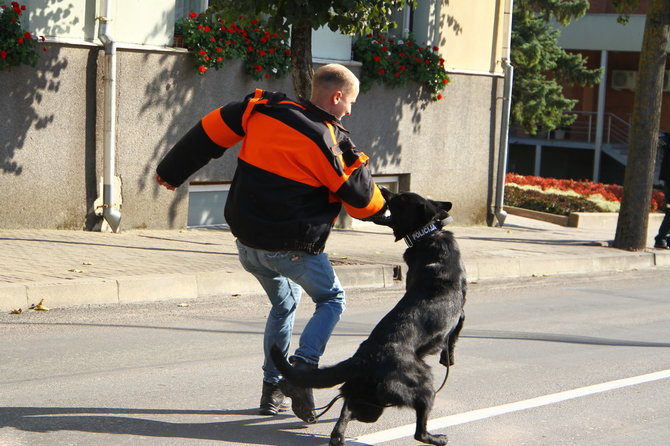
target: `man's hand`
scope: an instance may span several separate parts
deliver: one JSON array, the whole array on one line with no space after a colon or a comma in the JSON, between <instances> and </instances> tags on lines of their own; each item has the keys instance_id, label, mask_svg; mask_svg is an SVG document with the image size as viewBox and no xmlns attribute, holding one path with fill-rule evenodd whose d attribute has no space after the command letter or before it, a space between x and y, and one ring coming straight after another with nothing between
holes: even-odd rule
<instances>
[{"instance_id":1,"label":"man's hand","mask_svg":"<svg viewBox=\"0 0 670 446\"><path fill-rule=\"evenodd\" d=\"M156 181L159 185L163 186L169 190L176 190L176 187L171 185L167 182L159 175L157 173L156 177Z\"/></svg>"}]
</instances>

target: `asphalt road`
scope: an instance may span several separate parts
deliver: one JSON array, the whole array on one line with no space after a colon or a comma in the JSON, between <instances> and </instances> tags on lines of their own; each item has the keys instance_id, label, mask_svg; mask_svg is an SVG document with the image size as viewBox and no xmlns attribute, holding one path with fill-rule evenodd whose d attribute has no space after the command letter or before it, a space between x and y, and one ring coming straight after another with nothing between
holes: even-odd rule
<instances>
[{"instance_id":1,"label":"asphalt road","mask_svg":"<svg viewBox=\"0 0 670 446\"><path fill-rule=\"evenodd\" d=\"M340 409L340 402L315 425L306 426L289 413L272 418L255 415L261 387L261 341L267 305L263 296L243 295L191 301L185 307L174 301L138 305L82 307L0 316L0 445L283 445L308 446L325 445ZM522 282L472 284L468 296L466 322L446 387L438 395L431 417L432 431L449 434L450 445L472 446L567 445L623 445L668 446L670 431L670 269L590 277L536 278ZM350 356L381 316L392 306L403 290L373 290L349 293L347 310L322 361L329 364ZM414 445L412 411L390 408L376 424L350 423L347 433L351 445ZM317 403L327 403L336 393L336 389L316 390ZM302 302L298 330L313 307L307 298ZM442 382L444 370L434 359L435 388Z\"/></svg>"}]
</instances>

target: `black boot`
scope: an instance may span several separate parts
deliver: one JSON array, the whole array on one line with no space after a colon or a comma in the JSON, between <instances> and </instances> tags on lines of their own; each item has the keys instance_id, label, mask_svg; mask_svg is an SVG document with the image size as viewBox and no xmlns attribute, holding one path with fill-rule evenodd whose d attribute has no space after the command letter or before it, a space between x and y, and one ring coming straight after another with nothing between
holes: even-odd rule
<instances>
[{"instance_id":1,"label":"black boot","mask_svg":"<svg viewBox=\"0 0 670 446\"><path fill-rule=\"evenodd\" d=\"M293 411L296 416L307 423L316 423L316 414L314 410L314 402L313 393L311 388L304 388L293 384L286 379L282 379L279 383L279 387L284 395L291 398L291 406ZM306 362L301 358L293 356L288 359L296 370L309 370L314 369L318 366Z\"/></svg>"},{"instance_id":2,"label":"black boot","mask_svg":"<svg viewBox=\"0 0 670 446\"><path fill-rule=\"evenodd\" d=\"M262 396L261 395L259 414L262 415L276 415L279 411L286 410L287 406L284 405L285 396L279 388L278 384L273 384L263 381Z\"/></svg>"}]
</instances>

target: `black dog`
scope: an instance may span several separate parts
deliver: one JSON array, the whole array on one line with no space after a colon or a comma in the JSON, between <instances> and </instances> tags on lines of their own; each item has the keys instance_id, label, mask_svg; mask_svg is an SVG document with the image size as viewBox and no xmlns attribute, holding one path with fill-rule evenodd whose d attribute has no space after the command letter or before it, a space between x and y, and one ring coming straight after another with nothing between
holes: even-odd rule
<instances>
[{"instance_id":1,"label":"black dog","mask_svg":"<svg viewBox=\"0 0 670 446\"><path fill-rule=\"evenodd\" d=\"M331 435L330 446L344 445L344 432L350 419L371 423L376 421L387 406L402 406L415 408L416 414L416 429L414 437L418 441L435 445L446 445L447 435L432 434L427 431L427 422L434 399L431 369L422 358L441 351L440 363L447 367L453 363L454 346L463 325L466 288L466 277L459 249L452 233L441 229L443 219L448 218L452 203L429 200L413 193L394 194L388 191L383 191L391 213L389 222L397 241L404 237L409 247L403 255L408 267L405 294L392 310L381 320L351 358L330 367L311 370L297 370L291 366L276 345L272 350L272 358L286 379L299 386L324 389L344 382L340 389L344 402L340 417Z\"/></svg>"}]
</instances>

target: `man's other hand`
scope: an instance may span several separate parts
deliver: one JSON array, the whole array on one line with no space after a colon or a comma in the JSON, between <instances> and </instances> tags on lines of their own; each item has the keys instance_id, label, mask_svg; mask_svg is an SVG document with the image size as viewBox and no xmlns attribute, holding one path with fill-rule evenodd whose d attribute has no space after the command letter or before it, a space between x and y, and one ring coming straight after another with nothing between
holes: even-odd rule
<instances>
[{"instance_id":1,"label":"man's other hand","mask_svg":"<svg viewBox=\"0 0 670 446\"><path fill-rule=\"evenodd\" d=\"M165 187L166 189L171 190L176 190L176 187L171 185L167 182L159 175L157 173L156 178L156 182L160 185Z\"/></svg>"}]
</instances>

